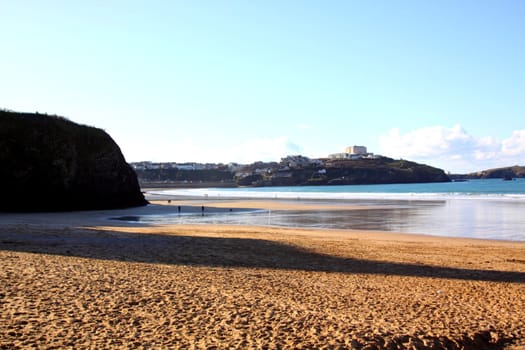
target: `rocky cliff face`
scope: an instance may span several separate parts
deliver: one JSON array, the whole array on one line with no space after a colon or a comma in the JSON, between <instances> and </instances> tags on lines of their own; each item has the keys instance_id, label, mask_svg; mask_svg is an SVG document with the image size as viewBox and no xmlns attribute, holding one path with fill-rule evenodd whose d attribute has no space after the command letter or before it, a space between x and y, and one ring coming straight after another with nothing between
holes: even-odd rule
<instances>
[{"instance_id":1,"label":"rocky cliff face","mask_svg":"<svg viewBox=\"0 0 525 350\"><path fill-rule=\"evenodd\" d=\"M134 171L126 162L118 146L107 133L100 129L76 124L61 117L0 111L0 185L2 189L0 200L0 211L56 211L106 209L140 206L147 204L142 194Z\"/></svg>"},{"instance_id":2,"label":"rocky cliff face","mask_svg":"<svg viewBox=\"0 0 525 350\"><path fill-rule=\"evenodd\" d=\"M328 160L321 166L315 166L277 171L270 174L256 174L237 179L237 183L242 186L288 186L347 185L370 184L391 184L414 183L445 182L451 181L443 170L426 165L403 160L394 160L390 158L383 157L378 159L344 160Z\"/></svg>"},{"instance_id":3,"label":"rocky cliff face","mask_svg":"<svg viewBox=\"0 0 525 350\"><path fill-rule=\"evenodd\" d=\"M469 174L462 176L463 178L476 179L482 179L505 178L525 178L525 166L521 166L515 165L515 166L499 168L485 170L474 173Z\"/></svg>"}]
</instances>

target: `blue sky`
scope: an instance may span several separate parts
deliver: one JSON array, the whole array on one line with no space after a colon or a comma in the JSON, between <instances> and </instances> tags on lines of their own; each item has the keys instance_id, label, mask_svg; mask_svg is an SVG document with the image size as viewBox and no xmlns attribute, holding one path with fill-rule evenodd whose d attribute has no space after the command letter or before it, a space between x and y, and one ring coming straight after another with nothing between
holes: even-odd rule
<instances>
[{"instance_id":1,"label":"blue sky","mask_svg":"<svg viewBox=\"0 0 525 350\"><path fill-rule=\"evenodd\" d=\"M432 1L261 1L102 1L0 1L0 108L62 115L74 121L103 128L118 142L128 161L152 160L156 161L245 162L276 159L293 153L319 158L353 145L364 145L377 154L423 162L455 173L525 163L525 2L520 0Z\"/></svg>"}]
</instances>

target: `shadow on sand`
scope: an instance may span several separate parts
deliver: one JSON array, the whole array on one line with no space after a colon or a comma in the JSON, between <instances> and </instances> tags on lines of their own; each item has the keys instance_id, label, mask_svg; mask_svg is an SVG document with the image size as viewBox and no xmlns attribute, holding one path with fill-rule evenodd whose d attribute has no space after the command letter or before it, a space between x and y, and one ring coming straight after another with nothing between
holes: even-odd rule
<instances>
[{"instance_id":1,"label":"shadow on sand","mask_svg":"<svg viewBox=\"0 0 525 350\"><path fill-rule=\"evenodd\" d=\"M109 260L135 262L220 267L238 267L288 269L308 271L335 272L354 274L373 274L443 278L482 281L525 283L525 273L521 272L455 268L404 263L388 262L337 257L317 253L301 249L297 247L268 240L237 238L220 238L166 235L160 234L145 234L83 229L56 229L40 228L36 230L21 230L17 232L1 226L0 231L0 250L61 255Z\"/></svg>"}]
</instances>

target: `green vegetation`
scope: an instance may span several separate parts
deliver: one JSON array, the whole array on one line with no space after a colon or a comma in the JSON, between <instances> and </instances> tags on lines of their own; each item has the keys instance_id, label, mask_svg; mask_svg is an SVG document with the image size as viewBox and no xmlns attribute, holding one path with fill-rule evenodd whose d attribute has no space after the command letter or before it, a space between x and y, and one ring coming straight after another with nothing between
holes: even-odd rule
<instances>
[{"instance_id":1,"label":"green vegetation","mask_svg":"<svg viewBox=\"0 0 525 350\"><path fill-rule=\"evenodd\" d=\"M502 178L525 178L525 167L516 165L515 166L498 168L490 169L481 171L463 176L463 178L474 179Z\"/></svg>"}]
</instances>

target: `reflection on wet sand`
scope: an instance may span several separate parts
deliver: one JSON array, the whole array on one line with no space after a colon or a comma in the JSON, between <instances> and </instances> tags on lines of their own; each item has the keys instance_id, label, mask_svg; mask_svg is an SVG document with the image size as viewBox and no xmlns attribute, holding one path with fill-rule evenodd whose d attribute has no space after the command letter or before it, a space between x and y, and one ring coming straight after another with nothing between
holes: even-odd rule
<instances>
[{"instance_id":1,"label":"reflection on wet sand","mask_svg":"<svg viewBox=\"0 0 525 350\"><path fill-rule=\"evenodd\" d=\"M496 201L470 200L413 201L393 200L365 200L348 202L340 201L261 201L210 201L187 201L174 203L179 206L183 204L181 213L142 216L136 221L150 223L173 224L224 224L336 229L370 230L429 234L433 235L491 239L499 239L525 241L525 217L521 214L525 208L525 203ZM202 206L207 209L203 212L194 209Z\"/></svg>"}]
</instances>

